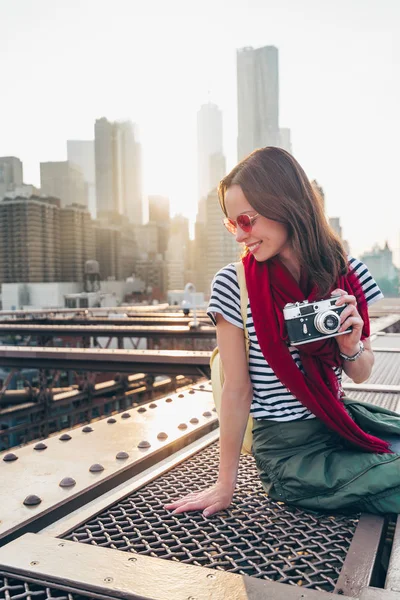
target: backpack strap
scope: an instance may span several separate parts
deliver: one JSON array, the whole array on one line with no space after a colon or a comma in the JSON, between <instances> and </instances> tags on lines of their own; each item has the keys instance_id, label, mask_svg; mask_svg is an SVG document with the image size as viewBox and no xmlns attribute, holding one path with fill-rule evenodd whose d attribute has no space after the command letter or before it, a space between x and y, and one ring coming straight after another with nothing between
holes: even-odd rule
<instances>
[{"instance_id":1,"label":"backpack strap","mask_svg":"<svg viewBox=\"0 0 400 600\"><path fill-rule=\"evenodd\" d=\"M247 357L248 359L250 342L246 325L247 315L248 295L245 277L244 268L242 261L234 263L236 269L240 291L241 316L243 321L244 335L246 343L246 349Z\"/></svg>"},{"instance_id":2,"label":"backpack strap","mask_svg":"<svg viewBox=\"0 0 400 600\"><path fill-rule=\"evenodd\" d=\"M247 314L248 296L243 262L239 262L235 263L240 291L240 295L241 313L243 322L245 342L247 361L249 361L249 354L250 342L246 325ZM253 426L253 418L249 415L243 440L241 451L244 454L252 454L252 446L253 436L252 432Z\"/></svg>"}]
</instances>

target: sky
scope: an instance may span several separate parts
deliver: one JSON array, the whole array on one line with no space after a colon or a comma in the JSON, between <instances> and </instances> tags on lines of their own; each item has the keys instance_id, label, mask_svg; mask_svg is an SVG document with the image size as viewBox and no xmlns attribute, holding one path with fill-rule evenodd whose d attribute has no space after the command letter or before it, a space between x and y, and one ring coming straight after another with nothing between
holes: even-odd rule
<instances>
[{"instance_id":1,"label":"sky","mask_svg":"<svg viewBox=\"0 0 400 600\"><path fill-rule=\"evenodd\" d=\"M25 182L40 185L39 162L66 159L66 139L93 139L94 120L103 116L111 120L130 119L139 125L144 161L144 189L147 194L162 194L170 196L172 213L183 213L194 221L197 210L196 114L202 103L213 101L223 110L224 144L228 170L236 164L237 111L236 98L236 48L275 45L279 50L280 80L280 126L291 128L293 153L309 175L325 188L327 215L340 217L344 235L355 257L388 239L400 267L400 194L398 185L400 124L400 0L209 0L7 0L0 0L0 156L15 155L23 161Z\"/></svg>"}]
</instances>

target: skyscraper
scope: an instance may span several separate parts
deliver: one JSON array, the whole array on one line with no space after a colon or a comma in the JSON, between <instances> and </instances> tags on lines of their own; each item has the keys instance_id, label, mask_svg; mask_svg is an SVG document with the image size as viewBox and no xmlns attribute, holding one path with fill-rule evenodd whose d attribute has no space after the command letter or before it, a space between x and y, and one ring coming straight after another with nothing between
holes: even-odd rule
<instances>
[{"instance_id":1,"label":"skyscraper","mask_svg":"<svg viewBox=\"0 0 400 600\"><path fill-rule=\"evenodd\" d=\"M110 122L104 118L96 120L95 127L95 160L96 182L97 212L99 216L105 213L116 213L126 216L133 224L142 224L143 220L142 175L142 165L141 146L138 141L137 130L134 124L129 121L123 122Z\"/></svg>"},{"instance_id":2,"label":"skyscraper","mask_svg":"<svg viewBox=\"0 0 400 600\"><path fill-rule=\"evenodd\" d=\"M157 229L158 235L157 234L158 242L158 248L157 252L163 256L164 256L167 249L170 225L170 203L169 198L156 195L148 196L149 208L149 224L154 224Z\"/></svg>"},{"instance_id":3,"label":"skyscraper","mask_svg":"<svg viewBox=\"0 0 400 600\"><path fill-rule=\"evenodd\" d=\"M0 282L4 283L25 282L49 282L60 281L61 270L60 253L60 199L37 197L27 198L23 197L7 198L0 202Z\"/></svg>"},{"instance_id":4,"label":"skyscraper","mask_svg":"<svg viewBox=\"0 0 400 600\"><path fill-rule=\"evenodd\" d=\"M82 171L79 166L68 161L63 161L59 162L50 162L40 163L41 190L45 195L61 199L61 207L78 204L87 208L87 188Z\"/></svg>"},{"instance_id":5,"label":"skyscraper","mask_svg":"<svg viewBox=\"0 0 400 600\"><path fill-rule=\"evenodd\" d=\"M96 218L96 199L95 176L94 140L67 140L67 157L69 162L80 167L84 177L85 183L87 187L88 208L92 218Z\"/></svg>"},{"instance_id":6,"label":"skyscraper","mask_svg":"<svg viewBox=\"0 0 400 600\"><path fill-rule=\"evenodd\" d=\"M218 198L217 191L213 190L208 196L206 202L205 254L202 259L204 264L205 286L205 290L200 290L209 293L212 280L215 274L228 263L237 261L240 257L241 249L234 236L227 231L223 223L223 215L220 208Z\"/></svg>"},{"instance_id":7,"label":"skyscraper","mask_svg":"<svg viewBox=\"0 0 400 600\"><path fill-rule=\"evenodd\" d=\"M61 281L65 281L84 282L84 269L86 261L95 259L96 255L94 226L89 213L86 208L80 205L71 205L60 210L60 239L61 261Z\"/></svg>"},{"instance_id":8,"label":"skyscraper","mask_svg":"<svg viewBox=\"0 0 400 600\"><path fill-rule=\"evenodd\" d=\"M198 188L199 210L199 222L205 222L205 200L212 189L216 188L220 180L222 179L226 172L225 158L223 154L223 144L222 111L214 104L210 102L203 104L197 114L197 142L198 164Z\"/></svg>"},{"instance_id":9,"label":"skyscraper","mask_svg":"<svg viewBox=\"0 0 400 600\"><path fill-rule=\"evenodd\" d=\"M238 138L237 142L238 160L242 159L255 149L266 146L275 146L282 147L290 152L291 148L290 139L290 129L279 129L279 80L278 49L273 46L266 46L256 49L247 46L237 51L237 89L238 111Z\"/></svg>"},{"instance_id":10,"label":"skyscraper","mask_svg":"<svg viewBox=\"0 0 400 600\"><path fill-rule=\"evenodd\" d=\"M0 157L0 200L9 192L13 192L18 187L22 186L23 182L23 168L22 163L17 157Z\"/></svg>"}]
</instances>

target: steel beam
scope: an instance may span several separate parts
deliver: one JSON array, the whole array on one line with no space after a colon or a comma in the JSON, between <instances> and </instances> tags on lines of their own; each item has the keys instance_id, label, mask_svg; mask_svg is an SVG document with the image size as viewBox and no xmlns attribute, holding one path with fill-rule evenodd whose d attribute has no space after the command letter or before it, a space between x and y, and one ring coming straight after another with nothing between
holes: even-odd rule
<instances>
[{"instance_id":1,"label":"steel beam","mask_svg":"<svg viewBox=\"0 0 400 600\"><path fill-rule=\"evenodd\" d=\"M385 589L396 592L400 593L400 516L398 516L395 531L393 542L392 550L385 585Z\"/></svg>"},{"instance_id":2,"label":"steel beam","mask_svg":"<svg viewBox=\"0 0 400 600\"><path fill-rule=\"evenodd\" d=\"M348 382L344 382L342 386L345 391L360 391L380 393L400 393L400 385L376 384L369 383L367 382L359 384Z\"/></svg>"},{"instance_id":3,"label":"steel beam","mask_svg":"<svg viewBox=\"0 0 400 600\"><path fill-rule=\"evenodd\" d=\"M61 588L73 590L77 593L93 593L115 598L123 598L127 600L302 600L327 600L332 597L330 593L304 589L294 586L260 580L253 577L238 575L196 566L87 545L58 539L42 535L27 534L17 540L0 549L0 565L3 570L14 575L21 576L26 575L48 586L53 582L57 583ZM347 596L341 596L345 599L349 600Z\"/></svg>"},{"instance_id":4,"label":"steel beam","mask_svg":"<svg viewBox=\"0 0 400 600\"><path fill-rule=\"evenodd\" d=\"M75 322L65 325L40 325L28 322L24 324L8 324L0 323L0 335L16 334L25 335L36 335L71 336L91 336L130 337L139 338L158 337L162 338L197 337L215 338L215 327L211 326L203 326L196 328L190 327L186 325L166 325L162 326L152 325L147 326L131 325L90 325L82 325Z\"/></svg>"},{"instance_id":5,"label":"steel beam","mask_svg":"<svg viewBox=\"0 0 400 600\"><path fill-rule=\"evenodd\" d=\"M217 420L212 395L206 392L189 390L185 393L174 394L151 403L96 422L49 438L39 445L32 443L14 451L0 454L0 479L10 501L1 505L0 540L9 540L25 531L36 531L55 519L59 518L158 462L217 427ZM10 460L10 453L17 457Z\"/></svg>"},{"instance_id":6,"label":"steel beam","mask_svg":"<svg viewBox=\"0 0 400 600\"><path fill-rule=\"evenodd\" d=\"M362 514L335 587L335 593L340 594L345 594L353 598L358 598L362 590L370 585L375 583L374 578L379 566L379 557L384 541L384 537L386 530L386 520L381 516L369 514Z\"/></svg>"},{"instance_id":7,"label":"steel beam","mask_svg":"<svg viewBox=\"0 0 400 600\"><path fill-rule=\"evenodd\" d=\"M127 372L132 373L145 371L145 373L191 375L209 374L209 362L212 352L174 350L170 351L162 350L153 351L149 350L90 349L0 346L0 363L4 367L23 367L84 370L89 371Z\"/></svg>"}]
</instances>

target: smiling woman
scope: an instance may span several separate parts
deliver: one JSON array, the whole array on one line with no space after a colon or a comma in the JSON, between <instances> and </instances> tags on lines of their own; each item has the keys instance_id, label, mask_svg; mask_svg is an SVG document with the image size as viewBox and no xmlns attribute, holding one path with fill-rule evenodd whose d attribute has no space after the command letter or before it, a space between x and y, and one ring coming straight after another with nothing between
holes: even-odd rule
<instances>
[{"instance_id":1,"label":"smiling woman","mask_svg":"<svg viewBox=\"0 0 400 600\"><path fill-rule=\"evenodd\" d=\"M227 228L246 249L242 259L249 301L243 317L236 265L227 265L214 278L208 313L217 328L218 346L224 373L220 412L220 472L215 485L199 493L191 494L167 506L177 512L202 509L207 516L229 505L234 493L240 450L249 414L253 417L253 452L264 488L272 498L314 510L361 510L375 513L400 512L400 497L398 493L400 458L397 450L400 439L400 415L343 397L341 378L343 370L357 383L369 377L374 360L369 337L368 306L381 297L382 293L363 263L347 256L340 241L328 226L320 202L303 170L294 158L282 149L267 147L254 152L235 167L221 182L219 192ZM289 341L283 310L288 305L319 306L325 298L340 319L340 329L333 335L328 331L301 343ZM243 329L248 333L250 344L247 359ZM385 440L389 432L395 433L395 442Z\"/></svg>"}]
</instances>

